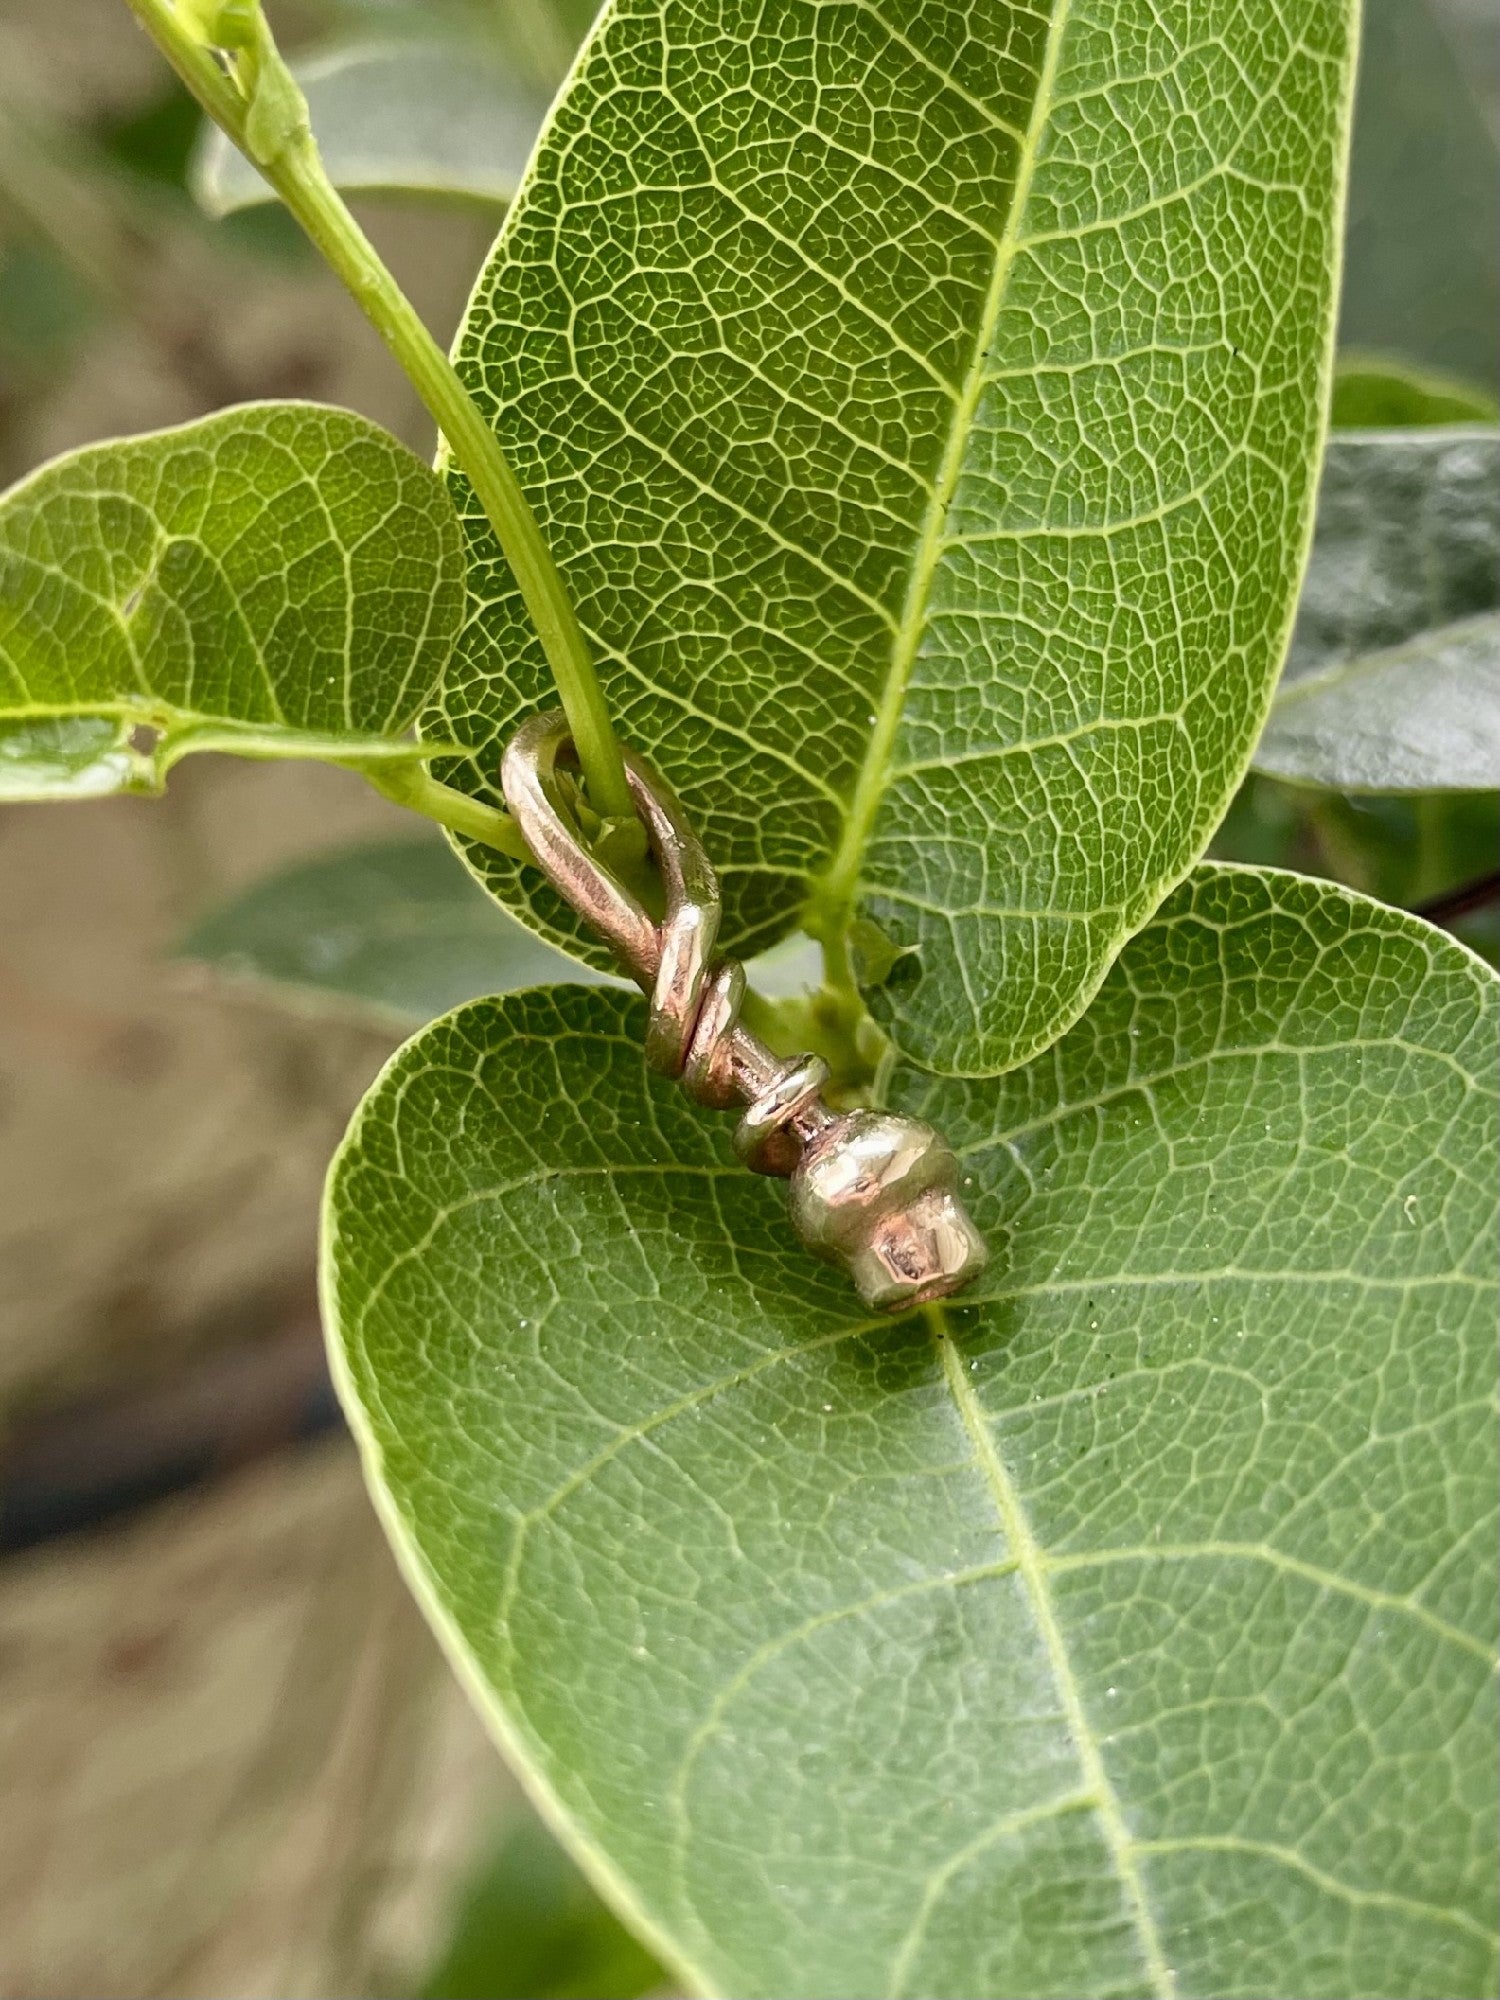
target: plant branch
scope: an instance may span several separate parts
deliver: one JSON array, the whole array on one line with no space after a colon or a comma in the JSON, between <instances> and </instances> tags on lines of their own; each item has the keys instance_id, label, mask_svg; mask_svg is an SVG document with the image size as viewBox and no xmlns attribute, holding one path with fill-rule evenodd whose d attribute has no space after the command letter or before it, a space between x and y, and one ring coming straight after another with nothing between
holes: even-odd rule
<instances>
[{"instance_id":1,"label":"plant branch","mask_svg":"<svg viewBox=\"0 0 1500 2000\"><path fill-rule=\"evenodd\" d=\"M506 813L434 780L425 766L414 762L370 762L352 764L381 795L449 829L522 861L530 861L530 853L514 820Z\"/></svg>"},{"instance_id":2,"label":"plant branch","mask_svg":"<svg viewBox=\"0 0 1500 2000\"><path fill-rule=\"evenodd\" d=\"M602 819L635 820L622 759L586 640L531 509L489 426L456 373L328 179L307 120L305 103L273 44L257 7L244 23L245 43L228 71L201 38L191 18L165 0L126 1L201 106L260 170L326 260L412 381L485 509L538 632L566 713L591 802Z\"/></svg>"},{"instance_id":3,"label":"plant branch","mask_svg":"<svg viewBox=\"0 0 1500 2000\"><path fill-rule=\"evenodd\" d=\"M1496 870L1415 907L1414 914L1440 926L1500 900L1500 870Z\"/></svg>"}]
</instances>

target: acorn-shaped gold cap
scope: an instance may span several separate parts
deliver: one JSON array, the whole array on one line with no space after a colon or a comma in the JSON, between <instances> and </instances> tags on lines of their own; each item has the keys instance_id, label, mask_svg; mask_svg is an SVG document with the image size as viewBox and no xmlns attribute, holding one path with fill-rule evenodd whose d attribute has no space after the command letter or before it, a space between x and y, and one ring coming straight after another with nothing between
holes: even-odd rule
<instances>
[{"instance_id":1,"label":"acorn-shaped gold cap","mask_svg":"<svg viewBox=\"0 0 1500 2000\"><path fill-rule=\"evenodd\" d=\"M933 1128L917 1120L884 1112L856 1111L840 1117L808 1145L790 1180L790 1216L800 1238L819 1255L845 1265L863 1301L874 1310L895 1310L951 1295L972 1281L987 1263L987 1249L959 1197L960 1166L949 1146Z\"/></svg>"}]
</instances>

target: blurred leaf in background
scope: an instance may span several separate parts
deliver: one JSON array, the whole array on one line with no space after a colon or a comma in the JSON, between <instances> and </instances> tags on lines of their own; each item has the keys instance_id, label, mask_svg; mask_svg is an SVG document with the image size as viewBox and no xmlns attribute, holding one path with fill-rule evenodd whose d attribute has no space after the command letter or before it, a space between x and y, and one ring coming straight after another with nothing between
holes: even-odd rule
<instances>
[{"instance_id":1,"label":"blurred leaf in background","mask_svg":"<svg viewBox=\"0 0 1500 2000\"><path fill-rule=\"evenodd\" d=\"M1323 874L1405 908L1424 908L1493 870L1500 839L1500 485L1500 430L1444 427L1336 435L1325 457L1315 538L1283 684L1248 779L1211 847L1214 856ZM1454 918L1454 932L1493 962L1500 962L1500 913L1492 903Z\"/></svg>"},{"instance_id":2,"label":"blurred leaf in background","mask_svg":"<svg viewBox=\"0 0 1500 2000\"><path fill-rule=\"evenodd\" d=\"M1493 422L1500 414L1500 404L1486 391L1453 377L1348 354L1341 357L1336 370L1330 420L1334 430Z\"/></svg>"},{"instance_id":3,"label":"blurred leaf in background","mask_svg":"<svg viewBox=\"0 0 1500 2000\"><path fill-rule=\"evenodd\" d=\"M259 984L271 998L293 1007L334 1008L407 1031L472 998L550 982L626 984L562 956L495 906L439 837L397 839L339 851L267 876L193 926L178 943L177 956L203 964L227 980ZM798 997L818 983L822 962L812 941L797 935L753 962L754 984L772 1000Z\"/></svg>"},{"instance_id":4,"label":"blurred leaf in background","mask_svg":"<svg viewBox=\"0 0 1500 2000\"><path fill-rule=\"evenodd\" d=\"M603 978L557 952L497 909L439 838L392 840L315 859L255 884L237 900L212 913L188 933L179 947L181 956L203 962L228 978L264 982L288 997L358 1006L406 1031L477 995L559 980L595 983Z\"/></svg>"},{"instance_id":5,"label":"blurred leaf in background","mask_svg":"<svg viewBox=\"0 0 1500 2000\"><path fill-rule=\"evenodd\" d=\"M1487 790L1500 786L1500 612L1493 611L1422 632L1403 644L1363 655L1282 687L1256 754L1256 768L1289 780L1323 784L1348 793L1413 794Z\"/></svg>"},{"instance_id":6,"label":"blurred leaf in background","mask_svg":"<svg viewBox=\"0 0 1500 2000\"><path fill-rule=\"evenodd\" d=\"M1500 604L1500 428L1446 428L1342 433L1330 440L1324 459L1314 540L1284 674L1290 683L1441 626L1490 611Z\"/></svg>"},{"instance_id":7,"label":"blurred leaf in background","mask_svg":"<svg viewBox=\"0 0 1500 2000\"><path fill-rule=\"evenodd\" d=\"M1366 0L1353 140L1340 337L1344 350L1402 358L1494 390L1500 378L1496 331L1500 315L1500 154L1487 110L1495 89L1483 59L1487 48L1478 10L1459 0Z\"/></svg>"},{"instance_id":8,"label":"blurred leaf in background","mask_svg":"<svg viewBox=\"0 0 1500 2000\"><path fill-rule=\"evenodd\" d=\"M592 9L578 0L519 0L505 6L479 0L437 0L423 8L366 4L347 8L339 31L318 42L294 65L331 178L344 191L456 199L502 208L513 198L550 99L588 25ZM208 214L223 216L274 201L268 185L221 132L209 127L202 135L189 172L193 191Z\"/></svg>"},{"instance_id":9,"label":"blurred leaf in background","mask_svg":"<svg viewBox=\"0 0 1500 2000\"><path fill-rule=\"evenodd\" d=\"M422 2000L631 2000L665 1988L666 1978L654 1959L608 1910L537 1817L529 1811L507 1826L495 1853L471 1884L456 1919L451 1944L423 1989Z\"/></svg>"},{"instance_id":10,"label":"blurred leaf in background","mask_svg":"<svg viewBox=\"0 0 1500 2000\"><path fill-rule=\"evenodd\" d=\"M546 98L492 59L488 48L454 40L340 46L296 65L331 178L344 192L391 192L463 198L503 208L513 196L545 110ZM222 216L275 201L268 184L220 131L207 132L193 163L191 184L206 212Z\"/></svg>"},{"instance_id":11,"label":"blurred leaf in background","mask_svg":"<svg viewBox=\"0 0 1500 2000\"><path fill-rule=\"evenodd\" d=\"M1444 428L1340 433L1330 440L1323 467L1314 543L1282 685L1254 759L1256 769L1268 775L1352 793L1421 793L1500 789L1500 428Z\"/></svg>"}]
</instances>

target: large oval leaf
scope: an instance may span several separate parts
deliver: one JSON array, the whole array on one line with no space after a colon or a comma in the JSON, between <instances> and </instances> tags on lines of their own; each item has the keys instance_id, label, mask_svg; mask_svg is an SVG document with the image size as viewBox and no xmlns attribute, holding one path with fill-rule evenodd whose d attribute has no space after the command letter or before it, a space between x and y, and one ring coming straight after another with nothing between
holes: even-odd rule
<instances>
[{"instance_id":1,"label":"large oval leaf","mask_svg":"<svg viewBox=\"0 0 1500 2000\"><path fill-rule=\"evenodd\" d=\"M471 1005L417 1036L374 1087L330 1176L324 1290L337 1369L377 1499L419 1594L495 1729L600 1885L695 1987L747 1996L1480 1995L1493 1975L1493 1208L1495 980L1467 951L1412 919L1297 877L1203 868L1123 954L1086 1018L1047 1056L999 1082L907 1082L906 1094L959 1144L996 1254L986 1293L943 1318L861 1322L844 1283L798 1250L774 1189L740 1172L714 1122L644 1074L639 1003L613 992L557 989Z\"/></svg>"},{"instance_id":2,"label":"large oval leaf","mask_svg":"<svg viewBox=\"0 0 1500 2000\"><path fill-rule=\"evenodd\" d=\"M446 665L463 609L463 554L457 523L441 481L388 434L359 416L321 405L265 403L229 410L199 423L86 448L47 465L0 498L0 796L35 797L157 788L173 762L191 749L227 749L250 755L376 756L393 752Z\"/></svg>"},{"instance_id":3,"label":"large oval leaf","mask_svg":"<svg viewBox=\"0 0 1500 2000\"><path fill-rule=\"evenodd\" d=\"M727 880L726 940L749 950L793 925L839 931L858 904L910 953L874 1003L917 1059L946 1072L993 1073L1047 1043L1077 1014L1118 947L1201 849L1247 759L1284 648L1304 542L1328 348L1349 68L1347 0L1289 10L1090 0L945 11L909 0L617 0L579 61L479 288L456 354L527 486L598 653L622 729L680 789ZM484 747L465 783L491 784L499 740L548 687L513 584L460 478L475 548L474 615L433 724ZM534 891L511 863L475 855L499 895L520 904ZM535 922L566 923L555 901L537 897Z\"/></svg>"}]
</instances>

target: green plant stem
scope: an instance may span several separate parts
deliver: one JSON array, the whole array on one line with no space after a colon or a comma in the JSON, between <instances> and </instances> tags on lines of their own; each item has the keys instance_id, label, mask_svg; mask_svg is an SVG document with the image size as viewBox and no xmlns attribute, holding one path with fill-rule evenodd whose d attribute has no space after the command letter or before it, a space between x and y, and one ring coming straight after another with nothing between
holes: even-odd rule
<instances>
[{"instance_id":1,"label":"green plant stem","mask_svg":"<svg viewBox=\"0 0 1500 2000\"><path fill-rule=\"evenodd\" d=\"M354 765L371 786L387 798L450 829L520 860L531 859L516 823L503 811L489 806L433 779L424 765L404 761L399 763L373 762Z\"/></svg>"},{"instance_id":2,"label":"green plant stem","mask_svg":"<svg viewBox=\"0 0 1500 2000\"><path fill-rule=\"evenodd\" d=\"M256 80L268 68L279 70L288 94L296 91L262 23L257 44L237 59L233 78L167 0L128 0L131 9L207 114L256 165L342 282L413 383L485 509L541 639L571 729L590 804L603 822L639 827L619 748L583 633L528 503L490 428L457 375L328 178L304 115L272 146L252 144L249 112ZM867 1015L849 964L841 910L823 933L827 985L812 1005L773 1003L747 992L744 1019L783 1053L811 1046L828 1056L837 1085L861 1089L871 1076ZM376 791L438 824L521 860L530 858L517 828L506 814L438 782L421 764L356 764ZM636 876L631 855L622 849L611 864L627 878Z\"/></svg>"},{"instance_id":3,"label":"green plant stem","mask_svg":"<svg viewBox=\"0 0 1500 2000\"><path fill-rule=\"evenodd\" d=\"M385 342L421 396L484 508L539 634L566 713L591 802L602 819L635 818L621 755L584 636L533 513L491 430L449 362L327 178L315 141L304 127L267 159L247 143L247 103L220 65L166 0L127 0L132 10L205 111L257 165ZM280 63L269 43L259 58Z\"/></svg>"},{"instance_id":4,"label":"green plant stem","mask_svg":"<svg viewBox=\"0 0 1500 2000\"><path fill-rule=\"evenodd\" d=\"M833 924L815 934L823 956L825 986L846 1005L861 1013L866 1010L854 974L849 951L848 918L846 913L842 922Z\"/></svg>"}]
</instances>

